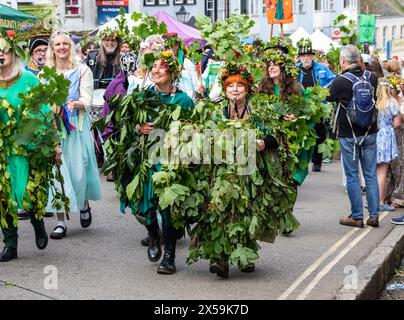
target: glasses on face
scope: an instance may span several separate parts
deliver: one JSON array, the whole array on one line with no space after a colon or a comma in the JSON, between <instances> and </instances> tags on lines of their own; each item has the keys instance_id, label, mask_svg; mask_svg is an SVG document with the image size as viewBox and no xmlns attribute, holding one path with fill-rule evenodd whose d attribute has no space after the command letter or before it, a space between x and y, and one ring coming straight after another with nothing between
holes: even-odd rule
<instances>
[{"instance_id":1,"label":"glasses on face","mask_svg":"<svg viewBox=\"0 0 404 320\"><path fill-rule=\"evenodd\" d=\"M34 50L34 53L39 55L40 54L45 55L47 50L48 49L36 49L38 50Z\"/></svg>"}]
</instances>

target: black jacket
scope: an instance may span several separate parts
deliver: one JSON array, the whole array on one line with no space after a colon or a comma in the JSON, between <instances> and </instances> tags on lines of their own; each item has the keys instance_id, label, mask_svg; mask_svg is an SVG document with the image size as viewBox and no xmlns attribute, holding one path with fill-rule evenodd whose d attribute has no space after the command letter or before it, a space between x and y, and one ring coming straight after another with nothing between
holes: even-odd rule
<instances>
[{"instance_id":1,"label":"black jacket","mask_svg":"<svg viewBox=\"0 0 404 320\"><path fill-rule=\"evenodd\" d=\"M105 70L106 68L95 58L97 58L98 50L94 50L90 52L89 53L84 61L90 68L93 73L94 83L94 89L106 88L113 78L117 77L116 76L120 71L120 65L113 65L112 68L112 77L107 79L105 79L105 74L104 76Z\"/></svg>"},{"instance_id":2,"label":"black jacket","mask_svg":"<svg viewBox=\"0 0 404 320\"><path fill-rule=\"evenodd\" d=\"M337 102L336 108L340 102L345 107L349 104L353 97L352 83L347 79L340 75L335 79L330 88L330 96L326 97L328 102ZM345 109L341 107L339 111L337 122L338 134L339 137L353 137L352 130L347 119ZM351 73L359 78L364 73L359 66L355 66L351 68L344 71L343 74L347 72ZM376 101L376 92L377 88L378 80L377 76L373 73L371 73L370 82L374 89L374 98ZM353 125L353 128L356 136L364 136L368 130L362 129ZM375 134L378 130L377 126L377 122L375 122L370 129L369 134Z\"/></svg>"}]
</instances>

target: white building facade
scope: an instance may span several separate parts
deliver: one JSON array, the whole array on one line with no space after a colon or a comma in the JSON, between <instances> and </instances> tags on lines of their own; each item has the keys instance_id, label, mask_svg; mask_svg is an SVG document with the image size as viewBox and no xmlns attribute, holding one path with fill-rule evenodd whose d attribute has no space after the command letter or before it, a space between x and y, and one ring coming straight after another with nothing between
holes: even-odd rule
<instances>
[{"instance_id":1,"label":"white building facade","mask_svg":"<svg viewBox=\"0 0 404 320\"><path fill-rule=\"evenodd\" d=\"M376 49L380 50L381 52L385 52L388 40L395 43L403 42L400 40L404 40L404 16L400 16L390 17L384 16L386 17L376 17ZM400 51L404 51L403 47Z\"/></svg>"},{"instance_id":2,"label":"white building facade","mask_svg":"<svg viewBox=\"0 0 404 320\"><path fill-rule=\"evenodd\" d=\"M358 0L288 0L293 1L294 19L294 23L284 25L284 31L285 35L291 34L301 26L310 34L318 29L331 37L334 28L332 23L339 15L344 14L350 19L357 21L358 13ZM239 12L247 14L256 22L252 32L263 39L269 39L271 26L267 23L266 12L266 0L232 0L232 12ZM273 36L279 35L280 31L279 25L275 25Z\"/></svg>"},{"instance_id":3,"label":"white building facade","mask_svg":"<svg viewBox=\"0 0 404 320\"><path fill-rule=\"evenodd\" d=\"M199 14L205 14L205 0L130 0L129 3L129 12L135 11L145 13L149 15L153 15L157 12L161 10L166 12L173 17L177 18L176 14L181 8L183 5L186 12L189 13L189 17L198 15Z\"/></svg>"}]
</instances>

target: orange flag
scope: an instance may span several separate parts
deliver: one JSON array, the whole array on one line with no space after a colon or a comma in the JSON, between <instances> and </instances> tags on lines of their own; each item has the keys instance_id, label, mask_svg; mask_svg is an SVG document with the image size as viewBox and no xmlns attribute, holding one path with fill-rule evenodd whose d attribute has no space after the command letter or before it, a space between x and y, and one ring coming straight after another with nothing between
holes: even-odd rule
<instances>
[{"instance_id":1,"label":"orange flag","mask_svg":"<svg viewBox=\"0 0 404 320\"><path fill-rule=\"evenodd\" d=\"M286 24L293 23L293 0L266 0L266 8L267 20L269 24Z\"/></svg>"}]
</instances>

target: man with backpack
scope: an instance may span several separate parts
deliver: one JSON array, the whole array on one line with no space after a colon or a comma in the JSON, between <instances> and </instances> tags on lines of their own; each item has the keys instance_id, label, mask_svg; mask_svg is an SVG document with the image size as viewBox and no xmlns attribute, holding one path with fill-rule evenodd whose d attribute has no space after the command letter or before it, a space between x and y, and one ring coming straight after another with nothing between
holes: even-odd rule
<instances>
[{"instance_id":1,"label":"man with backpack","mask_svg":"<svg viewBox=\"0 0 404 320\"><path fill-rule=\"evenodd\" d=\"M353 227L363 228L363 204L359 178L358 164L361 163L366 185L366 194L368 205L369 217L366 224L375 227L379 227L379 192L376 172L377 154L376 138L378 129L377 124L377 110L375 104L378 79L376 75L368 71L364 71L361 66L361 53L354 45L348 45L341 48L340 63L342 74L335 79L330 88L330 95L326 101L337 103L337 107L335 117L337 132L341 148L341 154L347 182L347 190L351 205L351 215L340 219L340 224Z\"/></svg>"}]
</instances>

